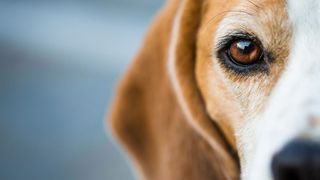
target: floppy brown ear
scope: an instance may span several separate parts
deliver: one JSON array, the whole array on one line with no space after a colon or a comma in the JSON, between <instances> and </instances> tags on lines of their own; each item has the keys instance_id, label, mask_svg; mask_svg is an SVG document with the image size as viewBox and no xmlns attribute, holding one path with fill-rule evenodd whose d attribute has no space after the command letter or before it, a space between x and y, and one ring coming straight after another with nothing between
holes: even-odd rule
<instances>
[{"instance_id":1,"label":"floppy brown ear","mask_svg":"<svg viewBox=\"0 0 320 180\"><path fill-rule=\"evenodd\" d=\"M195 78L195 58L196 40L202 9L202 0L170 0L155 21L148 34L140 52L119 86L116 97L112 105L109 125L113 133L126 149L143 178L155 180L160 179L172 180L199 179L237 179L239 174L237 162L229 152L228 146L219 129L207 115Z\"/></svg>"},{"instance_id":2,"label":"floppy brown ear","mask_svg":"<svg viewBox=\"0 0 320 180\"><path fill-rule=\"evenodd\" d=\"M176 17L174 27L172 40L170 44L169 60L168 65L170 76L179 102L188 121L192 126L210 145L218 156L218 160L222 169L226 169L226 173L225 177L228 179L236 179L239 175L239 168L238 159L219 128L217 124L215 124L208 114L196 81L195 69L196 59L196 47L197 49L196 41L201 19L203 4L204 0L185 0L182 4Z\"/></svg>"}]
</instances>

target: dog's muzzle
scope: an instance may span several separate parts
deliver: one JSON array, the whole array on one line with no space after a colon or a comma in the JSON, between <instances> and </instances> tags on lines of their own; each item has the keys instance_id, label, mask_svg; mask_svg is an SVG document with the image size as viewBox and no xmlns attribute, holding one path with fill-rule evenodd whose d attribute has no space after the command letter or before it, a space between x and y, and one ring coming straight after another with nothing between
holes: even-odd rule
<instances>
[{"instance_id":1,"label":"dog's muzzle","mask_svg":"<svg viewBox=\"0 0 320 180\"><path fill-rule=\"evenodd\" d=\"M298 139L300 140L295 140L286 145L282 150L273 157L272 164L272 169L273 175L275 180L320 180L320 143L315 141Z\"/></svg>"}]
</instances>

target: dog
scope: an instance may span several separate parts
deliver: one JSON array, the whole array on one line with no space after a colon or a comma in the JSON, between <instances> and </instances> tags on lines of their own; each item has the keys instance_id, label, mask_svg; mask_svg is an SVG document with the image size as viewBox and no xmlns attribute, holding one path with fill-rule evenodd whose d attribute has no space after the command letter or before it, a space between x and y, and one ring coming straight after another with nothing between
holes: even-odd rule
<instances>
[{"instance_id":1,"label":"dog","mask_svg":"<svg viewBox=\"0 0 320 180\"><path fill-rule=\"evenodd\" d=\"M109 128L131 158L138 175L141 179L162 180L178 180L233 179L256 180L320 179L320 30L320 1L314 0L168 0L156 18L147 35L142 47L119 86L110 112Z\"/></svg>"}]
</instances>

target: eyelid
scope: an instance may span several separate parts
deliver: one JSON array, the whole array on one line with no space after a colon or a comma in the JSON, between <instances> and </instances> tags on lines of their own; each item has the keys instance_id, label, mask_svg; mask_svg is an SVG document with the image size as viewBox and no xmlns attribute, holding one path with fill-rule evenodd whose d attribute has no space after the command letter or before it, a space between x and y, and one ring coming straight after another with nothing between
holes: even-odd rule
<instances>
[{"instance_id":1,"label":"eyelid","mask_svg":"<svg viewBox=\"0 0 320 180\"><path fill-rule=\"evenodd\" d=\"M237 40L242 39L247 40L251 40L255 42L259 45L261 43L257 43L257 37L254 35L250 34L246 32L236 31L232 31L218 38L217 39L217 43L216 41L215 48L216 52L218 52L228 47L230 44L231 43Z\"/></svg>"}]
</instances>

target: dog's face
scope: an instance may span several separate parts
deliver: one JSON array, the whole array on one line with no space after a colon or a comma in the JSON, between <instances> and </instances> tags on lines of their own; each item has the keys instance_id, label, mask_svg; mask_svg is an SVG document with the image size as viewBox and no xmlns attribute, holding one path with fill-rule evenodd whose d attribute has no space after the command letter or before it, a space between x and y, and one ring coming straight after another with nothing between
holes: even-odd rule
<instances>
[{"instance_id":1,"label":"dog's face","mask_svg":"<svg viewBox=\"0 0 320 180\"><path fill-rule=\"evenodd\" d=\"M316 141L320 138L320 42L320 1L310 0L232 0L228 1L206 1L197 37L195 74L199 88L205 102L205 106L211 118L220 126L230 143L234 145L239 153L243 178L254 180L272 179L272 174L278 179L289 179L291 175L299 178L306 177L311 179L316 177L315 172L320 169L319 158L319 148Z\"/></svg>"},{"instance_id":2,"label":"dog's face","mask_svg":"<svg viewBox=\"0 0 320 180\"><path fill-rule=\"evenodd\" d=\"M320 4L319 0L169 0L167 5L156 20L136 60L120 86L120 90L113 106L111 126L114 132L134 158L138 167L144 176L149 179L239 179L239 158L242 179L250 180L320 179Z\"/></svg>"}]
</instances>

